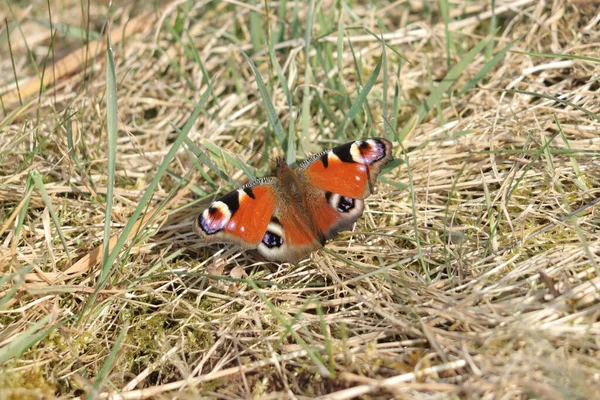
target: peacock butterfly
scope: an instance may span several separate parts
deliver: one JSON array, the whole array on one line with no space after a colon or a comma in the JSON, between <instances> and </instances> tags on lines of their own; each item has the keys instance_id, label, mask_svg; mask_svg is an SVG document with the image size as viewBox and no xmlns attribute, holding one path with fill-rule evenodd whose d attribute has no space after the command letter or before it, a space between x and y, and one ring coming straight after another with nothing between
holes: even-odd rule
<instances>
[{"instance_id":1,"label":"peacock butterfly","mask_svg":"<svg viewBox=\"0 0 600 400\"><path fill-rule=\"evenodd\" d=\"M382 138L370 138L347 143L312 156L299 164L295 169L290 168L282 158L277 159L275 177L262 178L246 184L216 200L196 218L193 224L194 231L200 235L206 243L233 243L246 250L255 249L268 260L295 263L307 257L311 252L323 247L326 241L342 230L349 229L364 211L364 199L371 194L377 177L383 166L393 159L391 142Z\"/></svg>"}]
</instances>

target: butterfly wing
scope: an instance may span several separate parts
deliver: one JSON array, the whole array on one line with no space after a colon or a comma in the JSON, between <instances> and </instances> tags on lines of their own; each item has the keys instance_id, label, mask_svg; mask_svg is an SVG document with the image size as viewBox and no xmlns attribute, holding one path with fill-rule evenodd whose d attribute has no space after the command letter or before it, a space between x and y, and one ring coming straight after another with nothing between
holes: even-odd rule
<instances>
[{"instance_id":1,"label":"butterfly wing","mask_svg":"<svg viewBox=\"0 0 600 400\"><path fill-rule=\"evenodd\" d=\"M372 193L377 177L383 166L393 159L391 142L382 138L371 138L348 143L323 152L311 157L299 165L295 170L310 192L309 208L318 229L326 239L333 237L338 231L349 229L356 220L361 216L364 209L364 199Z\"/></svg>"},{"instance_id":2,"label":"butterfly wing","mask_svg":"<svg viewBox=\"0 0 600 400\"><path fill-rule=\"evenodd\" d=\"M193 225L194 231L200 235L206 243L233 243L245 249L257 248L265 236L270 221L277 203L277 196L274 178L264 178L252 182L223 196L215 201L196 218Z\"/></svg>"},{"instance_id":3,"label":"butterfly wing","mask_svg":"<svg viewBox=\"0 0 600 400\"><path fill-rule=\"evenodd\" d=\"M307 183L324 191L338 194L344 197L358 199L363 199L372 193L377 176L383 166L393 159L391 142L382 138L371 138L348 143L320 153L313 156L301 163L296 170L299 176Z\"/></svg>"}]
</instances>

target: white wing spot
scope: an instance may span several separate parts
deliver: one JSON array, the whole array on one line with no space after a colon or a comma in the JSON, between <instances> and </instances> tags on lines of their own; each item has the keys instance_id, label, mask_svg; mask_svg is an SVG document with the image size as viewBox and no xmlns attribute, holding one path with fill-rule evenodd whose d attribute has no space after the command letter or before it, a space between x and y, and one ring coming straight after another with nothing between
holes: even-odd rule
<instances>
[{"instance_id":1,"label":"white wing spot","mask_svg":"<svg viewBox=\"0 0 600 400\"><path fill-rule=\"evenodd\" d=\"M334 162L340 160L338 156L332 151L328 151L328 161L332 161Z\"/></svg>"},{"instance_id":2,"label":"white wing spot","mask_svg":"<svg viewBox=\"0 0 600 400\"><path fill-rule=\"evenodd\" d=\"M242 189L238 189L238 197L240 204L244 202L249 197L246 192Z\"/></svg>"}]
</instances>

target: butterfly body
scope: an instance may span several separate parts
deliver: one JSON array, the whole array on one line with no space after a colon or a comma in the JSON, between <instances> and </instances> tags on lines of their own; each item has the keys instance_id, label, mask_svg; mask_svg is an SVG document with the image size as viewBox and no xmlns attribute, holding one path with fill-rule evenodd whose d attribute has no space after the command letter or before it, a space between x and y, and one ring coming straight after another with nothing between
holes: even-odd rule
<instances>
[{"instance_id":1,"label":"butterfly body","mask_svg":"<svg viewBox=\"0 0 600 400\"><path fill-rule=\"evenodd\" d=\"M282 159L278 159L274 177L255 180L229 193L215 201L194 220L194 230L208 243L230 243L238 245L244 249L255 249L268 260L297 263L313 251L323 247L326 241L342 230L349 229L364 211L364 199L372 193L375 181L382 167L393 158L391 153L392 145L386 139L374 138L351 142L317 154L300 163L295 169L291 169Z\"/></svg>"}]
</instances>

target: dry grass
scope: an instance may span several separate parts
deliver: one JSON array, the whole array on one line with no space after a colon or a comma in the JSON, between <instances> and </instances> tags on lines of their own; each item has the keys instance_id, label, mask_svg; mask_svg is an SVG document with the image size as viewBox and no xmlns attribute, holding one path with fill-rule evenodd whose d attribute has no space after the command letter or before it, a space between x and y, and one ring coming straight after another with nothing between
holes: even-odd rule
<instances>
[{"instance_id":1,"label":"dry grass","mask_svg":"<svg viewBox=\"0 0 600 400\"><path fill-rule=\"evenodd\" d=\"M50 19L45 1L25 9L22 2L5 2L0 13L7 18L0 41L3 84L0 153L0 389L2 399L41 398L284 398L501 398L588 399L600 393L600 59L600 3L591 1L497 0L495 14L484 1L379 2L371 5L329 1L318 2L312 12L308 2L245 5L236 2L156 3L150 8L134 2L108 10L105 4L93 4L88 18L81 15L88 4L66 1L50 11L53 25L86 28L101 35L88 48L76 32L55 31L35 21ZM258 177L268 172L269 156L299 157L357 137L384 135L394 140L397 157L405 162L385 173L354 231L342 234L299 266L264 264L230 246L204 246L192 232L190 221L210 199L249 179L240 168L243 160ZM106 41L101 34L108 15L112 25L118 117L111 120ZM237 46L247 52L261 74L283 130L273 130L253 72ZM337 129L363 90L371 91L343 132ZM102 261L107 210L115 262ZM310 53L305 51L305 28L312 13ZM197 104L203 105L190 130L184 126ZM297 150L280 140L290 134L297 136ZM381 72L371 88L367 82L381 60ZM488 39L496 31L493 40L472 55L468 52ZM382 27L387 48L385 59L378 36ZM40 77L46 65L45 88L40 96ZM107 159L116 154L114 179ZM111 122L119 132L111 146ZM20 100L15 94L14 76L19 79ZM345 28L343 44L338 38L339 27ZM282 76L268 57L278 60ZM159 174L164 159L169 170Z\"/></svg>"}]
</instances>

